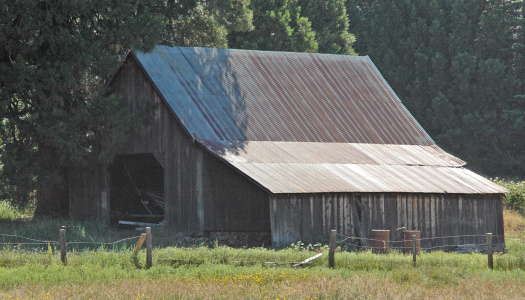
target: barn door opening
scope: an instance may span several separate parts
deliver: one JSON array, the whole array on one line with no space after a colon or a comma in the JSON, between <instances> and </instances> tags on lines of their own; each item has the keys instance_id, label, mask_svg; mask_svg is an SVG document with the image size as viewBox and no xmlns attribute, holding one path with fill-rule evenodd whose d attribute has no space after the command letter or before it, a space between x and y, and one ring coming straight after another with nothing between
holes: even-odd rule
<instances>
[{"instance_id":1,"label":"barn door opening","mask_svg":"<svg viewBox=\"0 0 525 300\"><path fill-rule=\"evenodd\" d=\"M158 223L164 219L164 170L153 154L149 153L144 154L118 155L115 157L110 169L110 222L113 224L125 224L125 222Z\"/></svg>"}]
</instances>

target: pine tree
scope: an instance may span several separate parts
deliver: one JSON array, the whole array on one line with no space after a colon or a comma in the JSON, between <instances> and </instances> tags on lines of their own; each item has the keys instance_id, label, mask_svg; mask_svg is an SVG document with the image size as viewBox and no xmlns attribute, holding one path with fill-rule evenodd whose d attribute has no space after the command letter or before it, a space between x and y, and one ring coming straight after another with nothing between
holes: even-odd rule
<instances>
[{"instance_id":1,"label":"pine tree","mask_svg":"<svg viewBox=\"0 0 525 300\"><path fill-rule=\"evenodd\" d=\"M23 0L19 1L3 1L0 5L0 23L2 27L0 34L0 107L1 119L0 140L0 182L4 195L21 204L26 203L30 194L38 185L38 196L37 214L54 215L67 215L68 198L66 186L69 165L100 146L104 134L117 130L122 131L129 126L129 113L121 107L116 97L108 96L104 88L104 82L119 64L118 58L126 54L131 48L147 50L156 43L160 32L162 19L150 13L155 2L141 1L116 2L99 0L91 1L42 1Z\"/></svg>"},{"instance_id":2,"label":"pine tree","mask_svg":"<svg viewBox=\"0 0 525 300\"><path fill-rule=\"evenodd\" d=\"M301 8L298 4L298 0L252 0L250 8L253 10L253 16L254 30L247 32L231 31L228 36L229 46L232 48L283 51L310 52L317 52L318 45L315 39L315 33L311 27L311 22L301 14Z\"/></svg>"},{"instance_id":3,"label":"pine tree","mask_svg":"<svg viewBox=\"0 0 525 300\"><path fill-rule=\"evenodd\" d=\"M252 22L253 14L248 6L250 2L249 0L229 0L204 2L195 0L171 0L166 2L163 6L159 7L158 13L165 17L165 29L161 37L161 43L165 45L174 46L191 46L227 48L228 44L227 38L228 32L233 31L243 32L253 30Z\"/></svg>"},{"instance_id":4,"label":"pine tree","mask_svg":"<svg viewBox=\"0 0 525 300\"><path fill-rule=\"evenodd\" d=\"M355 55L352 45L355 40L354 36L348 32L349 22L344 0L299 0L298 4L302 9L302 13L311 23L311 28L315 31L320 53L345 54Z\"/></svg>"}]
</instances>

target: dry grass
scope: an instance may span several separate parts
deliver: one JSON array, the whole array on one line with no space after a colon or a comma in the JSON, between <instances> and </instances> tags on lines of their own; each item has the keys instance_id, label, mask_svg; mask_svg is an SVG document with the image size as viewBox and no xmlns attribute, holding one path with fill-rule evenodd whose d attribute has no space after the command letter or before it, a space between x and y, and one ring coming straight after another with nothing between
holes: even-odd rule
<instances>
[{"instance_id":1,"label":"dry grass","mask_svg":"<svg viewBox=\"0 0 525 300\"><path fill-rule=\"evenodd\" d=\"M11 285L4 285L7 289L0 292L0 299L213 299L525 299L525 268L515 266L515 260L524 259L525 218L517 212L505 211L504 216L507 245L511 251L507 254L495 257L496 266L504 265L503 260L511 262L512 268L497 268L493 271L486 269L486 257L481 254L463 254L433 253L423 254L418 260L418 268L412 268L409 256L392 254L380 256L369 253L340 253L335 270L327 269L325 260L299 271L285 267L273 268L230 265L230 261L249 260L275 261L280 258L286 261L297 261L310 254L292 250L274 251L251 249L228 249L224 247L209 249L203 247L191 249L178 248L156 249L156 265L148 271L130 268L128 251L111 252L101 251L70 256L68 267L62 267L56 261L56 255L50 254L50 261L45 260L46 254L23 254L16 252L0 252L0 259L9 263L0 272L5 271L16 277ZM160 264L160 258L184 259L187 264L173 266ZM16 272L17 268L28 270L24 274ZM210 264L210 260L223 263Z\"/></svg>"},{"instance_id":2,"label":"dry grass","mask_svg":"<svg viewBox=\"0 0 525 300\"><path fill-rule=\"evenodd\" d=\"M373 276L357 275L349 278L320 276L291 278L261 283L255 278L240 278L223 281L211 279L193 279L139 280L126 280L104 285L65 285L52 287L47 289L40 287L22 287L11 290L6 294L0 294L7 299L13 298L26 299L524 299L523 282L512 280L496 283L490 280L477 278L467 279L455 285L431 286L424 284L403 283L390 278L380 278Z\"/></svg>"},{"instance_id":3,"label":"dry grass","mask_svg":"<svg viewBox=\"0 0 525 300\"><path fill-rule=\"evenodd\" d=\"M505 236L507 239L516 238L523 240L525 240L525 217L520 213L516 211L510 210L504 210L504 220Z\"/></svg>"}]
</instances>

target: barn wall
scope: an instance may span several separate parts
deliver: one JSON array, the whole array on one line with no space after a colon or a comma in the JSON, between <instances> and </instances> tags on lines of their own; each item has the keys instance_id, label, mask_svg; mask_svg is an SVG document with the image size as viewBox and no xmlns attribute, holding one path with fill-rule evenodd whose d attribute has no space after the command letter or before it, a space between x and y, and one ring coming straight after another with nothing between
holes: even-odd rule
<instances>
[{"instance_id":1,"label":"barn wall","mask_svg":"<svg viewBox=\"0 0 525 300\"><path fill-rule=\"evenodd\" d=\"M170 225L181 231L198 234L208 231L270 231L268 194L192 141L173 115L134 59L130 57L114 79L112 85L113 91L119 93L130 108L135 109L147 103L153 104L154 112L147 125L141 126L140 132L134 132L128 142L117 154L127 154L152 153L164 169L165 221ZM102 203L109 207L101 195L110 200L108 184L109 173L106 165L100 167L94 158L72 171L73 180L70 191L72 204L71 215L82 217L99 217L109 215L107 209L101 212Z\"/></svg>"},{"instance_id":2,"label":"barn wall","mask_svg":"<svg viewBox=\"0 0 525 300\"><path fill-rule=\"evenodd\" d=\"M268 199L269 195L233 169L207 152L204 152L204 176L208 182L204 188L205 231L265 231L270 232L270 216Z\"/></svg>"},{"instance_id":3,"label":"barn wall","mask_svg":"<svg viewBox=\"0 0 525 300\"><path fill-rule=\"evenodd\" d=\"M420 230L422 239L438 237L438 239L422 240L421 246L425 248L473 243L484 243L484 237L456 237L460 235L485 235L488 231L498 236L497 242L504 243L503 210L501 195L413 194L363 194L357 195L350 193L346 194L311 194L275 195L270 198L272 241L275 247L286 246L299 240L327 242L329 230L333 229L346 236L370 238L372 229L389 229L391 241L402 241L401 231L396 231L397 228L404 227L408 230Z\"/></svg>"}]
</instances>

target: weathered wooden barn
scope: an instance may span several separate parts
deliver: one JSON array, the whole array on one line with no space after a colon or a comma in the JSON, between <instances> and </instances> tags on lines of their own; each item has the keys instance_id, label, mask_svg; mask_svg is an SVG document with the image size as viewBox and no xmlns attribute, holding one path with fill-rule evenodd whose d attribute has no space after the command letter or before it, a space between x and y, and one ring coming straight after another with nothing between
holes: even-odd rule
<instances>
[{"instance_id":1,"label":"weathered wooden barn","mask_svg":"<svg viewBox=\"0 0 525 300\"><path fill-rule=\"evenodd\" d=\"M402 240L398 227L421 231L421 238L440 237L422 242L425 247L473 242L474 237L459 237L493 232L500 243L504 242L502 196L507 190L464 168L465 163L440 149L407 110L368 57L336 55L157 46L151 53L132 52L109 84L133 110L148 103L156 107L151 122L134 135L109 165L87 161L72 172L70 180L70 214L74 217L95 217L113 221L129 216L149 215L162 217L167 224L181 231L197 234L216 232L270 232L273 246L280 247L301 240L324 240L331 228L347 236L370 237L371 229L390 229L391 241Z\"/></svg>"}]
</instances>

